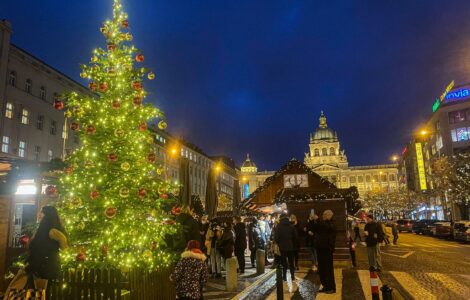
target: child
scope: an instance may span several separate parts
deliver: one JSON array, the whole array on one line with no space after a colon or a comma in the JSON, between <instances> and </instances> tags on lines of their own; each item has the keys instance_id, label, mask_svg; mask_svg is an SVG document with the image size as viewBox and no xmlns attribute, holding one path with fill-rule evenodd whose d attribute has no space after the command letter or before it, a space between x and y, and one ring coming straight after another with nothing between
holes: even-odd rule
<instances>
[{"instance_id":1,"label":"child","mask_svg":"<svg viewBox=\"0 0 470 300\"><path fill-rule=\"evenodd\" d=\"M181 255L181 259L177 264L173 273L170 277L170 280L174 281L177 293L178 299L191 299L198 300L203 298L202 289L203 291L203 285L207 282L208 276L208 271L205 263L206 257L200 249L200 243L196 240L190 240L187 245L186 250Z\"/></svg>"}]
</instances>

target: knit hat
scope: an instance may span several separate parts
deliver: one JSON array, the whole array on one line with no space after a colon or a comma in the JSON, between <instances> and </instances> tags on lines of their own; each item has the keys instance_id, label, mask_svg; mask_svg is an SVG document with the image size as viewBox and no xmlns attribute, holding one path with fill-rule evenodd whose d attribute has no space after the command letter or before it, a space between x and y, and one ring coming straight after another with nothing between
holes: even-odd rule
<instances>
[{"instance_id":1,"label":"knit hat","mask_svg":"<svg viewBox=\"0 0 470 300\"><path fill-rule=\"evenodd\" d=\"M190 240L187 244L187 249L189 250L196 249L200 249L200 245L199 241L195 240Z\"/></svg>"}]
</instances>

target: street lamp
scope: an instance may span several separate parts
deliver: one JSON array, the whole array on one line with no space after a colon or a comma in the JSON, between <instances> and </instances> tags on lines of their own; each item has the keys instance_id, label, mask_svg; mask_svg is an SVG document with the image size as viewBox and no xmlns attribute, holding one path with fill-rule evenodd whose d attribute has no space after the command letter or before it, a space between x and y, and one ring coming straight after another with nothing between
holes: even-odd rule
<instances>
[{"instance_id":1,"label":"street lamp","mask_svg":"<svg viewBox=\"0 0 470 300\"><path fill-rule=\"evenodd\" d=\"M395 162L399 160L397 159L399 159L397 155L393 155L391 158L392 161Z\"/></svg>"}]
</instances>

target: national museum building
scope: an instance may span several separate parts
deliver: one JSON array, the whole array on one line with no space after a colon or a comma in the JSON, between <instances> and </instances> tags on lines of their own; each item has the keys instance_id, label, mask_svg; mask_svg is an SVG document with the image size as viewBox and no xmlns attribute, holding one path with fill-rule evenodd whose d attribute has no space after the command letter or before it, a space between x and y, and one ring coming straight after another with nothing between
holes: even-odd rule
<instances>
[{"instance_id":1,"label":"national museum building","mask_svg":"<svg viewBox=\"0 0 470 300\"><path fill-rule=\"evenodd\" d=\"M390 191L398 188L398 171L397 164L370 165L368 166L349 166L345 151L341 149L339 140L336 132L328 127L325 116L322 111L319 121L319 125L313 134L310 135L309 152L305 154L304 163L316 173L333 183L339 188L348 188L352 186L356 186L360 196L362 199L368 191L377 190L385 190ZM266 179L274 174L274 171L270 171L258 172L255 164L248 155L241 168L242 198L245 198L263 184Z\"/></svg>"}]
</instances>

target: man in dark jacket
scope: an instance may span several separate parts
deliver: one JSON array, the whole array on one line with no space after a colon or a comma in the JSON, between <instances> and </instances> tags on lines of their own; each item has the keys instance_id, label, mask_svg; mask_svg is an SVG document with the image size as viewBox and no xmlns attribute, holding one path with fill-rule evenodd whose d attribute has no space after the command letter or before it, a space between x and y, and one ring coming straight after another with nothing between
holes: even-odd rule
<instances>
[{"instance_id":1,"label":"man in dark jacket","mask_svg":"<svg viewBox=\"0 0 470 300\"><path fill-rule=\"evenodd\" d=\"M276 229L275 234L275 241L278 245L281 253L281 263L283 267L283 280L287 280L287 259L288 263L292 280L295 280L295 246L298 240L298 234L296 228L291 224L287 215L283 214L280 218L280 222Z\"/></svg>"},{"instance_id":2,"label":"man in dark jacket","mask_svg":"<svg viewBox=\"0 0 470 300\"><path fill-rule=\"evenodd\" d=\"M256 253L258 249L264 249L264 245L261 237L261 233L259 228L257 218L253 217L251 222L248 226L248 239L250 252L250 256L252 267L255 268L256 257Z\"/></svg>"},{"instance_id":3,"label":"man in dark jacket","mask_svg":"<svg viewBox=\"0 0 470 300\"><path fill-rule=\"evenodd\" d=\"M185 244L186 244L191 240L200 240L199 224L198 221L193 218L192 213L189 209L190 208L186 208L177 216L176 220L178 223L182 225L185 239Z\"/></svg>"},{"instance_id":4,"label":"man in dark jacket","mask_svg":"<svg viewBox=\"0 0 470 300\"><path fill-rule=\"evenodd\" d=\"M239 269L240 274L243 274L245 269L245 251L247 247L247 242L246 229L245 225L241 220L240 216L236 216L233 218L235 237L235 247L234 251L238 261Z\"/></svg>"},{"instance_id":5,"label":"man in dark jacket","mask_svg":"<svg viewBox=\"0 0 470 300\"><path fill-rule=\"evenodd\" d=\"M367 215L366 220L367 224L365 225L364 232L366 236L367 254L368 252L369 267L374 269L380 272L382 268L380 248L380 244L383 240L384 235L381 227L374 219L373 215Z\"/></svg>"},{"instance_id":6,"label":"man in dark jacket","mask_svg":"<svg viewBox=\"0 0 470 300\"><path fill-rule=\"evenodd\" d=\"M318 271L321 283L323 287L317 292L323 292L328 294L332 294L336 292L333 263L333 254L335 249L336 231L336 227L332 219L334 213L330 210L325 210L322 216L322 220L317 220L314 224L314 243L318 259ZM314 215L314 219L318 219L318 216Z\"/></svg>"}]
</instances>

